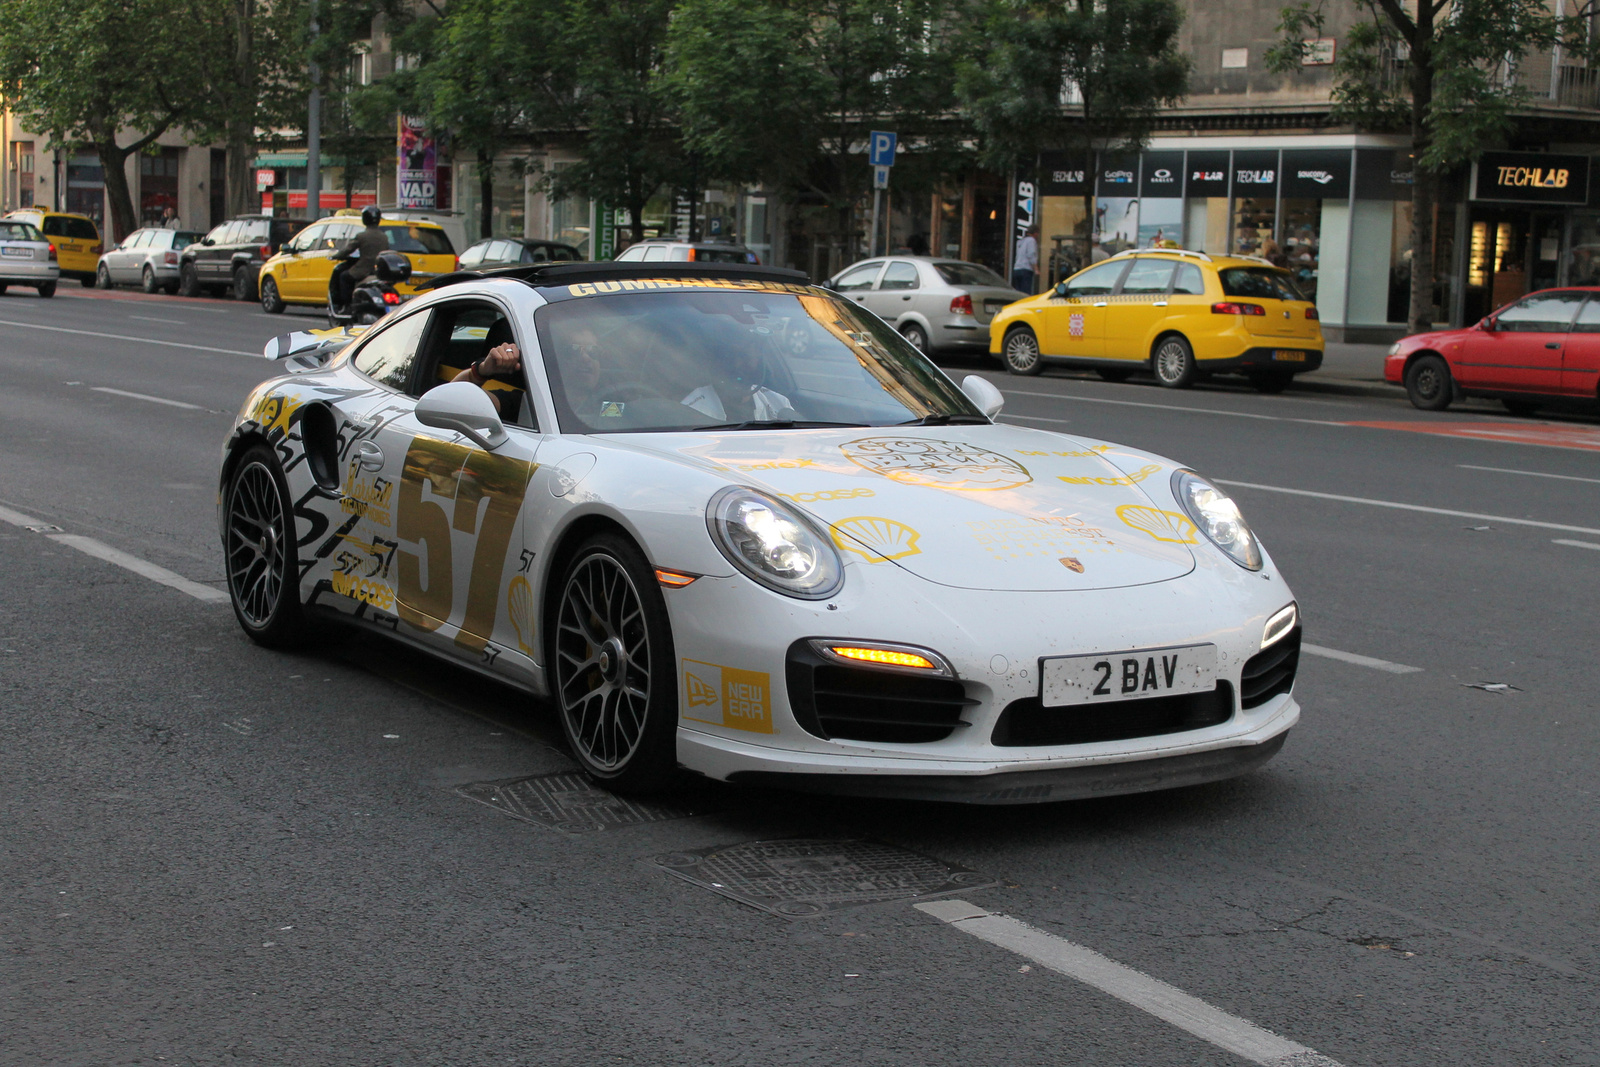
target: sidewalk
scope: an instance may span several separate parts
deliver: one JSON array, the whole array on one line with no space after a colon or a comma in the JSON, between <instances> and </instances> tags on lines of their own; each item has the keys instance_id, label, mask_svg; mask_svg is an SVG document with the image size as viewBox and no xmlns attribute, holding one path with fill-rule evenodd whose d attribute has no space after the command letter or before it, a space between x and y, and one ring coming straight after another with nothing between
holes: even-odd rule
<instances>
[{"instance_id":1,"label":"sidewalk","mask_svg":"<svg viewBox=\"0 0 1600 1067\"><path fill-rule=\"evenodd\" d=\"M1323 362L1317 371L1296 377L1294 388L1317 389L1347 393L1396 397L1405 395L1403 387L1385 382L1383 374L1383 365L1389 346L1381 344L1330 343L1326 344Z\"/></svg>"}]
</instances>

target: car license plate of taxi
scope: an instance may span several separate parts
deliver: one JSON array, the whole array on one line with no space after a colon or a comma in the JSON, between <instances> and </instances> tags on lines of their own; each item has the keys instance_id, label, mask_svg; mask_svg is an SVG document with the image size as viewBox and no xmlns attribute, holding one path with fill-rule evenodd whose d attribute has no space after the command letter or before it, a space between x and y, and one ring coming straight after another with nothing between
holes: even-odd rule
<instances>
[{"instance_id":1,"label":"car license plate of taxi","mask_svg":"<svg viewBox=\"0 0 1600 1067\"><path fill-rule=\"evenodd\" d=\"M1041 658L1041 702L1049 708L1112 701L1140 699L1214 690L1217 676L1217 652L1214 643L1139 650L1080 656Z\"/></svg>"},{"instance_id":2,"label":"car license plate of taxi","mask_svg":"<svg viewBox=\"0 0 1600 1067\"><path fill-rule=\"evenodd\" d=\"M28 248L5 247L0 249L0 255L15 258L32 258L33 254L32 250Z\"/></svg>"},{"instance_id":3,"label":"car license plate of taxi","mask_svg":"<svg viewBox=\"0 0 1600 1067\"><path fill-rule=\"evenodd\" d=\"M1306 362L1306 355L1303 351L1295 350L1281 350L1274 350L1273 357L1274 361L1281 362Z\"/></svg>"}]
</instances>

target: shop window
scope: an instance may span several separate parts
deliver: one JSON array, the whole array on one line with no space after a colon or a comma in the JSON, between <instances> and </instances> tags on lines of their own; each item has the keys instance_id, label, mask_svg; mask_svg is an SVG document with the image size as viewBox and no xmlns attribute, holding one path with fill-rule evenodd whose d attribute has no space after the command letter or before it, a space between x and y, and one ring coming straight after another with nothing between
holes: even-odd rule
<instances>
[{"instance_id":1,"label":"shop window","mask_svg":"<svg viewBox=\"0 0 1600 1067\"><path fill-rule=\"evenodd\" d=\"M1564 284L1580 286L1600 286L1600 215L1578 214L1573 217L1571 231L1571 246L1564 258ZM1600 314L1600 306L1596 306L1596 312Z\"/></svg>"},{"instance_id":2,"label":"shop window","mask_svg":"<svg viewBox=\"0 0 1600 1067\"><path fill-rule=\"evenodd\" d=\"M1317 299L1320 265L1321 225L1323 200L1317 199L1285 199L1281 202L1282 222L1280 248L1287 261L1286 266L1294 276L1297 288L1313 301Z\"/></svg>"},{"instance_id":3,"label":"shop window","mask_svg":"<svg viewBox=\"0 0 1600 1067\"><path fill-rule=\"evenodd\" d=\"M1260 255L1265 242L1273 238L1276 221L1276 202L1274 198L1264 197L1238 197L1235 201L1233 230L1234 234L1233 253L1241 255Z\"/></svg>"}]
</instances>

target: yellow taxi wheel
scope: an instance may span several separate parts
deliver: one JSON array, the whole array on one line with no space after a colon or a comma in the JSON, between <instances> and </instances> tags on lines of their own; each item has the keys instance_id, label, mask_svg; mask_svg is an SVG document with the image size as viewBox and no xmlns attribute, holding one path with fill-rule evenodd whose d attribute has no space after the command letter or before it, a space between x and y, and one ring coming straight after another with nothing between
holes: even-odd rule
<instances>
[{"instance_id":1,"label":"yellow taxi wheel","mask_svg":"<svg viewBox=\"0 0 1600 1067\"><path fill-rule=\"evenodd\" d=\"M1170 388L1187 388L1191 386L1198 374L1192 348L1182 336L1172 335L1160 340L1155 349L1152 360L1155 376L1161 385Z\"/></svg>"},{"instance_id":2,"label":"yellow taxi wheel","mask_svg":"<svg viewBox=\"0 0 1600 1067\"><path fill-rule=\"evenodd\" d=\"M1010 373L1018 375L1031 376L1037 375L1043 370L1043 363L1038 342L1034 333L1028 326L1017 326L1008 331L1002 345L1002 360Z\"/></svg>"}]
</instances>

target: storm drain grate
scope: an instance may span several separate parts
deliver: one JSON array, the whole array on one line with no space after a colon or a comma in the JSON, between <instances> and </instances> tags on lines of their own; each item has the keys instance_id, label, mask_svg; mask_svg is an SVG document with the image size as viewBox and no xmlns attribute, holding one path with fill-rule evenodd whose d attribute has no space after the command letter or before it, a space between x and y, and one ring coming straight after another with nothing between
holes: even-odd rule
<instances>
[{"instance_id":1,"label":"storm drain grate","mask_svg":"<svg viewBox=\"0 0 1600 1067\"><path fill-rule=\"evenodd\" d=\"M507 815L564 833L577 834L605 831L638 824L683 818L702 813L689 807L655 802L641 802L614 795L596 787L581 773L560 773L550 775L468 784L456 789L460 795L487 805Z\"/></svg>"},{"instance_id":2,"label":"storm drain grate","mask_svg":"<svg viewBox=\"0 0 1600 1067\"><path fill-rule=\"evenodd\" d=\"M709 890L784 918L802 918L865 905L923 898L997 884L992 879L971 870L902 849L866 840L796 840L755 842L659 855L653 861L662 869Z\"/></svg>"}]
</instances>

